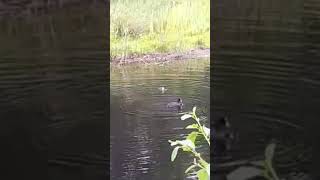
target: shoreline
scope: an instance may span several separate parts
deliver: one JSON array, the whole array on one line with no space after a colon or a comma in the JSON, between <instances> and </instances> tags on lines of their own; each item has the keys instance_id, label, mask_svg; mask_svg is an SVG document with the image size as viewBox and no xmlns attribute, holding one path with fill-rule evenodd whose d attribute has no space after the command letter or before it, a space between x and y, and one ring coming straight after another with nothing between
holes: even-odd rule
<instances>
[{"instance_id":1,"label":"shoreline","mask_svg":"<svg viewBox=\"0 0 320 180\"><path fill-rule=\"evenodd\" d=\"M138 55L131 55L125 58L121 57L116 57L111 59L110 65L118 65L139 64L160 63L166 63L172 61L188 59L195 59L210 58L210 48L200 48L196 49L192 49L184 52L179 52L159 53L154 53Z\"/></svg>"}]
</instances>

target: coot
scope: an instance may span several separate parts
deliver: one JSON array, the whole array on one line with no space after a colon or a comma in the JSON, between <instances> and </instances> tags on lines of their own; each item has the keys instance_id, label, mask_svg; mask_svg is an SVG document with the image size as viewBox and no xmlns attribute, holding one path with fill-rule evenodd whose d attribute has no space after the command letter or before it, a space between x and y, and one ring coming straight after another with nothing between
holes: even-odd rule
<instances>
[{"instance_id":1,"label":"coot","mask_svg":"<svg viewBox=\"0 0 320 180\"><path fill-rule=\"evenodd\" d=\"M176 102L171 102L167 104L167 107L170 108L180 108L181 109L183 105L182 100L181 98L178 98Z\"/></svg>"}]
</instances>

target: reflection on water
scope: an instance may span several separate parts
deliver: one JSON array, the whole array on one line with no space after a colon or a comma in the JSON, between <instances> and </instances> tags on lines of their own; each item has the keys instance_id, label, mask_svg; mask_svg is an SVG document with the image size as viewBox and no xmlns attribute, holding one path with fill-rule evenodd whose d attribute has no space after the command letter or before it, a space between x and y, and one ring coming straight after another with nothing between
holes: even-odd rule
<instances>
[{"instance_id":1,"label":"reflection on water","mask_svg":"<svg viewBox=\"0 0 320 180\"><path fill-rule=\"evenodd\" d=\"M43 173L50 179L106 179L107 175L106 171L108 155L106 142L107 136L106 93L109 87L105 84L107 75L106 64L106 37L104 9L85 4L84 8L80 6L70 7L45 14L33 16L22 16L23 18L10 17L1 19L0 34L1 43L0 48L0 83L1 88L0 92L1 133L5 143L2 147L10 150L3 155L10 157L5 159L3 163L10 169L14 169L15 173L9 175L34 176ZM3 4L22 7L14 0ZM31 164L36 164L40 167L33 170Z\"/></svg>"},{"instance_id":2,"label":"reflection on water","mask_svg":"<svg viewBox=\"0 0 320 180\"><path fill-rule=\"evenodd\" d=\"M113 67L110 72L111 80L111 138L111 179L137 179L141 180L158 179L185 179L184 170L192 163L192 158L185 155L178 155L177 159L173 164L170 159L172 148L168 142L169 139L181 139L189 132L183 129L188 123L178 120L180 116L177 111L167 109L167 103L177 100L177 97L182 98L184 104L183 111L190 111L194 105L198 106L200 114L209 117L209 111L208 113L210 92L209 85L209 59L191 60L172 62L164 66L155 65L155 64L139 67L134 65L121 68ZM163 93L158 87L164 87L169 89Z\"/></svg>"},{"instance_id":3,"label":"reflection on water","mask_svg":"<svg viewBox=\"0 0 320 180\"><path fill-rule=\"evenodd\" d=\"M231 123L237 130L239 137L227 161L222 163L232 162L257 158L263 158L264 148L272 139L276 139L278 144L275 159L275 166L281 175L285 176L289 171L309 173L312 157L312 144L318 138L312 134L317 131L312 125L318 121L318 113L315 107L319 107L319 94L315 92L319 87L319 75L313 72L319 72L320 65L318 60L320 55L313 50L319 43L319 39L314 36L319 28L319 7L319 2L313 1L286 0L282 1L258 1L243 0L239 1L222 1L216 2L216 9L214 16L216 43L213 43L215 51L212 75L213 87L213 119L225 114L229 114ZM214 169L218 175L225 174L237 166L232 166L228 168L218 168Z\"/></svg>"}]
</instances>

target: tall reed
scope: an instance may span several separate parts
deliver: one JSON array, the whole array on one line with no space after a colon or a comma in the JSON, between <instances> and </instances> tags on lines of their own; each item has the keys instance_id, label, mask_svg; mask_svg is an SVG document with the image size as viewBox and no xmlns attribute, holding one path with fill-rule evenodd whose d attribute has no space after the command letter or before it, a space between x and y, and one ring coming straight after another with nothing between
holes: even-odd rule
<instances>
[{"instance_id":1,"label":"tall reed","mask_svg":"<svg viewBox=\"0 0 320 180\"><path fill-rule=\"evenodd\" d=\"M118 56L124 52L131 54L139 54L155 52L160 52L179 51L199 47L210 47L210 0L111 0L111 25L110 29L111 37L111 56Z\"/></svg>"}]
</instances>

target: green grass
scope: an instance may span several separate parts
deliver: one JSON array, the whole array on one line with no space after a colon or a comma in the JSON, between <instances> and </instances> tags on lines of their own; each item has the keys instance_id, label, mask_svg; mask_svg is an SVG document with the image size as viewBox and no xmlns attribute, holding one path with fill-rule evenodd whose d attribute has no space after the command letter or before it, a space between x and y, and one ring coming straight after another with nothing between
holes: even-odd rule
<instances>
[{"instance_id":1,"label":"green grass","mask_svg":"<svg viewBox=\"0 0 320 180\"><path fill-rule=\"evenodd\" d=\"M159 52L175 52L184 51L192 48L205 47L210 47L210 0L111 0L111 25L110 29L111 37L111 57L128 55L133 54L143 54Z\"/></svg>"}]
</instances>

